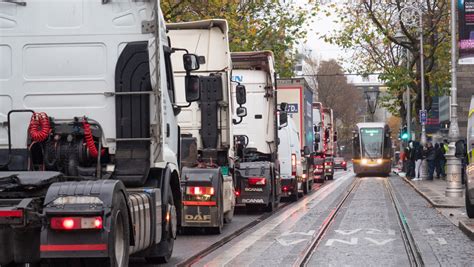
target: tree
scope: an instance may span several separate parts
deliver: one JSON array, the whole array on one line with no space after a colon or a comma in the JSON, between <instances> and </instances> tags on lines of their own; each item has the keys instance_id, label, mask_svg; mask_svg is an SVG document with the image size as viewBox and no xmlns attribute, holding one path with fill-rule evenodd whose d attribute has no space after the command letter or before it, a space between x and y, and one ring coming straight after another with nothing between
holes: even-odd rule
<instances>
[{"instance_id":1,"label":"tree","mask_svg":"<svg viewBox=\"0 0 474 267\"><path fill-rule=\"evenodd\" d=\"M343 69L336 60L332 60L319 62L315 59L308 59L307 66L304 70L305 75L307 75L309 83L317 87L319 101L326 107L333 108L334 116L339 121L337 130L339 142L341 144L349 145L352 137L352 132L356 123L360 121L360 117L365 111L365 103L362 97L362 92L353 85L349 83L344 75Z\"/></svg>"},{"instance_id":2,"label":"tree","mask_svg":"<svg viewBox=\"0 0 474 267\"><path fill-rule=\"evenodd\" d=\"M398 15L408 1L401 0L389 1L365 1L349 1L342 5L330 5L340 16L340 22L343 26L342 30L338 30L331 34L324 36L326 40L352 51L352 57L353 71L364 73L382 73L380 77L388 87L388 94L381 99L382 104L393 114L397 114L404 120L406 112L403 102L403 93L408 85L415 104L415 115L421 108L421 85L419 32L416 27L411 27L403 22L398 23ZM427 108L429 110L431 106L431 96L444 94L449 84L449 47L449 0L423 0L423 35L425 42L425 92ZM402 42L394 37L399 29L407 38L407 42ZM404 52L405 48L412 55L407 63Z\"/></svg>"},{"instance_id":3,"label":"tree","mask_svg":"<svg viewBox=\"0 0 474 267\"><path fill-rule=\"evenodd\" d=\"M295 63L295 48L305 37L307 33L307 20L316 14L316 5L310 0L307 6L298 5L290 1L268 0L249 1L235 0L209 0L205 1L183 0L164 0L160 4L167 22L176 22L218 18L227 19L229 26L229 41L231 51L245 51L270 50L274 53L277 72L283 77L291 77L293 73L293 67Z\"/></svg>"}]
</instances>

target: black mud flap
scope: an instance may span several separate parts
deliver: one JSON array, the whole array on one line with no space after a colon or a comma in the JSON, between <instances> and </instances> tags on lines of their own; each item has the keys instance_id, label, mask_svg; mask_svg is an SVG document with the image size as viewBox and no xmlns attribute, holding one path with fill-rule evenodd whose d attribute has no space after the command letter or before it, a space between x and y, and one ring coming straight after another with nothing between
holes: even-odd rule
<instances>
[{"instance_id":1,"label":"black mud flap","mask_svg":"<svg viewBox=\"0 0 474 267\"><path fill-rule=\"evenodd\" d=\"M221 192L221 187L223 186L222 181L223 180L220 168L188 168L184 167L182 170L183 199L182 218L182 227L217 227L220 223L220 218L225 215L219 213L222 209L219 205L223 204L223 200L219 201L220 197L217 192ZM197 201L186 195L186 186L196 186L213 187L215 193L213 197L206 201Z\"/></svg>"},{"instance_id":2,"label":"black mud flap","mask_svg":"<svg viewBox=\"0 0 474 267\"><path fill-rule=\"evenodd\" d=\"M95 257L99 258L108 256L108 242L112 221L111 214L114 197L120 194L124 194L126 201L128 197L125 187L122 182L115 180L99 180L97 181L65 182L51 184L47 194L44 203L43 215L45 216L47 223L43 228L41 232L41 243L40 248L41 254L41 258L84 258ZM62 231L52 230L49 225L50 218L54 216L103 216L103 230L88 230ZM62 197L80 197L93 198L93 200L84 199L85 204L62 204L54 201ZM134 243L132 227L130 224L131 241L130 245ZM128 211L130 208L127 200Z\"/></svg>"}]
</instances>

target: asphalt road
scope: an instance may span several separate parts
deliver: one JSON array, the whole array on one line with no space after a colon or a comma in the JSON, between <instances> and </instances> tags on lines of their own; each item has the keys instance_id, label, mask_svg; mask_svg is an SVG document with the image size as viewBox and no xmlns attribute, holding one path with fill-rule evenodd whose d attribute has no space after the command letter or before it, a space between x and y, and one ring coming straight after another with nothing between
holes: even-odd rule
<instances>
[{"instance_id":1,"label":"asphalt road","mask_svg":"<svg viewBox=\"0 0 474 267\"><path fill-rule=\"evenodd\" d=\"M405 248L396 211L384 183L387 181L392 185L394 193L400 204L401 211L408 225L425 266L474 266L474 243L446 218L435 209L399 177L393 176L387 178L357 178L350 172L344 175L340 172L334 181L315 193L272 216L237 238L205 257L193 266L291 266L311 242L314 234L318 233L323 223L340 201L354 180L359 179L361 183L351 193L327 230L309 261L307 266L409 266L408 255Z\"/></svg>"},{"instance_id":2,"label":"asphalt road","mask_svg":"<svg viewBox=\"0 0 474 267\"><path fill-rule=\"evenodd\" d=\"M233 220L230 224L225 224L222 234L219 235L209 234L202 231L195 231L191 233L183 234L178 236L175 242L173 256L170 262L164 266L175 266L180 263L181 263L217 242L227 237L232 235L237 231L268 213L261 211L249 211L244 208L246 207L236 207L236 208ZM313 192L309 195L302 198L296 203L288 203L288 200L282 199L280 206L281 207L285 204L284 208L277 211L270 218L284 212L296 204L303 202L309 197L316 193L321 186L321 184L315 184L313 187ZM150 267L155 265L145 263L144 259L131 259L130 267ZM336 179L348 172L340 171L336 171ZM322 186L329 186L334 181L328 181ZM251 232L256 228L254 227L248 231ZM265 223L268 219L260 223ZM246 236L246 232L241 235Z\"/></svg>"}]
</instances>

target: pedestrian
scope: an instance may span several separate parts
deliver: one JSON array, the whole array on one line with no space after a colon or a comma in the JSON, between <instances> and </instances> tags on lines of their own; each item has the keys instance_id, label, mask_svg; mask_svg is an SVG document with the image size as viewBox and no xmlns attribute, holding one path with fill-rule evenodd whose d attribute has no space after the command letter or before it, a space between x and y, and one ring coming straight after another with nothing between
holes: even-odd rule
<instances>
[{"instance_id":1,"label":"pedestrian","mask_svg":"<svg viewBox=\"0 0 474 267\"><path fill-rule=\"evenodd\" d=\"M408 146L407 149L406 158L407 156L407 177L412 178L416 177L415 176L415 162L414 145L413 141L410 141Z\"/></svg>"},{"instance_id":2,"label":"pedestrian","mask_svg":"<svg viewBox=\"0 0 474 267\"><path fill-rule=\"evenodd\" d=\"M423 148L420 144L419 142L415 141L413 143L413 156L415 171L415 175L413 180L416 181L421 180L420 176L422 163L423 159Z\"/></svg>"},{"instance_id":3,"label":"pedestrian","mask_svg":"<svg viewBox=\"0 0 474 267\"><path fill-rule=\"evenodd\" d=\"M435 167L436 173L437 178L441 178L445 177L444 167L446 162L444 148L443 144L436 143L435 146Z\"/></svg>"},{"instance_id":4,"label":"pedestrian","mask_svg":"<svg viewBox=\"0 0 474 267\"><path fill-rule=\"evenodd\" d=\"M436 152L431 142L427 142L429 143L426 143L426 147L425 152L426 158L428 165L428 180L433 180L434 173L435 169L435 166Z\"/></svg>"}]
</instances>

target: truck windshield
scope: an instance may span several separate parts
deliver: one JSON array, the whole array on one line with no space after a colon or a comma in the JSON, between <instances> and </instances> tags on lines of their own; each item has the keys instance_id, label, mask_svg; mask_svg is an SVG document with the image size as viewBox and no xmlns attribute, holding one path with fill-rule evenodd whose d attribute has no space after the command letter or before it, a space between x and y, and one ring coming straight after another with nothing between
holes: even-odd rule
<instances>
[{"instance_id":1,"label":"truck windshield","mask_svg":"<svg viewBox=\"0 0 474 267\"><path fill-rule=\"evenodd\" d=\"M383 128L362 128L360 131L361 144L362 156L374 159L374 158L378 158L382 157L383 137Z\"/></svg>"}]
</instances>

